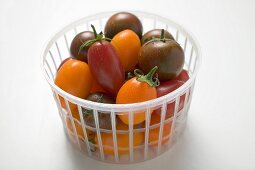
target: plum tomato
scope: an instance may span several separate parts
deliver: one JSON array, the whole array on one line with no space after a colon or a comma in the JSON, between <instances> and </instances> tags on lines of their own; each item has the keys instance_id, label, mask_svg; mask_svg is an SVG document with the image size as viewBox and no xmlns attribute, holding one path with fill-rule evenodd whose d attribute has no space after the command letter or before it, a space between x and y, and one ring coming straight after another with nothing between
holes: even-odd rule
<instances>
[{"instance_id":1,"label":"plum tomato","mask_svg":"<svg viewBox=\"0 0 255 170\"><path fill-rule=\"evenodd\" d=\"M134 77L129 80L122 86L117 95L116 102L118 104L122 104L135 103L142 102L150 100L157 98L157 92L155 87L159 85L159 82L157 78L154 78L154 81L152 75L156 72L158 66L155 66L147 75L139 74L138 68L137 70L136 68L135 73L136 77ZM144 121L146 117L145 111L141 111L141 112L134 113L133 118L133 124L135 125L140 123ZM129 113L123 113L118 114L118 115L122 122L126 123L124 124L129 124Z\"/></svg>"},{"instance_id":2,"label":"plum tomato","mask_svg":"<svg viewBox=\"0 0 255 170\"><path fill-rule=\"evenodd\" d=\"M154 29L152 30L151 30L145 33L142 38L141 41L142 45L151 40L155 38L160 38L161 34L161 31L163 30L159 29ZM174 40L173 36L166 30L164 32L164 36L166 39L170 39Z\"/></svg>"},{"instance_id":3,"label":"plum tomato","mask_svg":"<svg viewBox=\"0 0 255 170\"><path fill-rule=\"evenodd\" d=\"M140 39L142 38L143 27L141 22L138 18L138 17L133 14L126 12L120 12L111 16L108 20L105 26L104 32L106 37L111 38L112 38L118 33L126 29L128 29L132 30L137 34Z\"/></svg>"},{"instance_id":4,"label":"plum tomato","mask_svg":"<svg viewBox=\"0 0 255 170\"><path fill-rule=\"evenodd\" d=\"M87 55L88 47L84 47L84 48L80 50L80 46L85 42L87 41L95 38L93 32L89 31L85 31L80 33L75 36L71 43L70 50L71 55L75 58L82 61L87 62Z\"/></svg>"},{"instance_id":5,"label":"plum tomato","mask_svg":"<svg viewBox=\"0 0 255 170\"><path fill-rule=\"evenodd\" d=\"M122 64L125 70L125 71L129 71L133 70L138 62L138 55L141 45L140 39L139 38L136 33L131 30L127 29L125 30L124 30L115 35L112 40L111 43L115 48Z\"/></svg>"},{"instance_id":6,"label":"plum tomato","mask_svg":"<svg viewBox=\"0 0 255 170\"><path fill-rule=\"evenodd\" d=\"M92 85L92 78L90 70L88 64L82 61L74 59L69 59L61 66L56 75L55 82L56 85L63 90L68 93L80 98L85 98L89 95ZM69 107L70 105L71 112L77 112L77 107L76 105L69 102ZM64 100L60 95L59 99L60 97L61 106L66 109L66 105Z\"/></svg>"},{"instance_id":7,"label":"plum tomato","mask_svg":"<svg viewBox=\"0 0 255 170\"><path fill-rule=\"evenodd\" d=\"M128 154L129 152L129 135L128 131L129 127L126 125L122 123L119 123L116 127L117 131L118 130L126 131L126 133L121 133L117 132L116 137L117 135L117 144L118 150L117 150L119 155ZM113 137L112 133L105 133L101 132L101 139L103 147L104 154L110 155L114 155L114 144ZM144 133L142 132L134 132L133 135L133 145L134 147L142 145L142 144L144 140ZM99 145L97 135L95 137L95 144L97 145L97 149Z\"/></svg>"},{"instance_id":8,"label":"plum tomato","mask_svg":"<svg viewBox=\"0 0 255 170\"><path fill-rule=\"evenodd\" d=\"M96 92L96 93L91 94L85 99L87 100L100 103L113 104L115 103L115 101L113 97L105 93L100 92ZM103 129L112 129L111 120L111 116L110 112L106 113L104 113L98 112L99 127ZM84 109L83 107L83 114L84 120L86 124L87 125L95 128L95 122L93 112L92 110ZM117 124L117 121L116 122Z\"/></svg>"},{"instance_id":9,"label":"plum tomato","mask_svg":"<svg viewBox=\"0 0 255 170\"><path fill-rule=\"evenodd\" d=\"M115 49L110 42L106 41L109 40L101 35L103 34L97 34L95 29L93 25L91 25L93 29L96 38L92 40L88 41L80 47L82 48L86 46L90 46L88 52L88 63L93 77L98 84L112 96L116 96L120 88L123 84L125 80L125 72L117 53Z\"/></svg>"},{"instance_id":10,"label":"plum tomato","mask_svg":"<svg viewBox=\"0 0 255 170\"><path fill-rule=\"evenodd\" d=\"M160 97L170 93L171 92L172 92L184 84L189 78L188 74L186 70L182 70L181 74L177 77L175 79L163 82L156 88L157 90L157 97ZM167 103L166 118L168 118L174 115L175 102L173 102L168 104ZM185 95L185 94L180 96L179 104L179 108L178 111L179 111L184 107ZM161 109L158 109L154 111L159 115L161 115Z\"/></svg>"},{"instance_id":11,"label":"plum tomato","mask_svg":"<svg viewBox=\"0 0 255 170\"><path fill-rule=\"evenodd\" d=\"M138 58L139 67L145 72L149 72L154 66L158 66L159 68L157 72L160 81L164 81L168 80L173 79L179 75L183 67L184 63L184 53L182 48L176 41L167 39L164 38L164 31L162 31L162 35L160 39L154 39L151 41L149 41L142 46L139 53L139 60Z\"/></svg>"}]
</instances>

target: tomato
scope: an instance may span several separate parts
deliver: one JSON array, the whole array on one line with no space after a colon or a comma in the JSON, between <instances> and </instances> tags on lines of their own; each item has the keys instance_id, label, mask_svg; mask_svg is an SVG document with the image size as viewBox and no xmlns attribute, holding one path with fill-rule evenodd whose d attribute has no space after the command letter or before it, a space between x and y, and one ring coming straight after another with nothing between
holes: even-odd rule
<instances>
[{"instance_id":1,"label":"tomato","mask_svg":"<svg viewBox=\"0 0 255 170\"><path fill-rule=\"evenodd\" d=\"M159 125L161 117L157 114L156 114L153 112L151 116L151 119L150 123L151 127L153 125L159 124L158 127L154 128L149 130L149 140L148 138L149 143L158 144L159 136L160 126L159 128L160 124ZM172 122L171 122L164 124L162 138L162 143L167 143L165 142L169 141L169 138L171 130Z\"/></svg>"},{"instance_id":2,"label":"tomato","mask_svg":"<svg viewBox=\"0 0 255 170\"><path fill-rule=\"evenodd\" d=\"M185 82L189 80L189 76L187 71L183 69L181 72L174 80L178 80L184 82Z\"/></svg>"},{"instance_id":3,"label":"tomato","mask_svg":"<svg viewBox=\"0 0 255 170\"><path fill-rule=\"evenodd\" d=\"M163 35L164 35L164 31L162 29L162 37L159 39L154 39L144 44L143 45L140 49L139 56L139 66L143 71L147 72L152 69L155 65L159 67L157 73L160 81L164 81L168 80L173 79L179 75L183 68L185 59L184 56L184 52L182 48L176 41L169 39L165 39Z\"/></svg>"},{"instance_id":4,"label":"tomato","mask_svg":"<svg viewBox=\"0 0 255 170\"><path fill-rule=\"evenodd\" d=\"M67 57L69 58L64 59L60 64L57 70L58 71L63 64L70 59L72 59L72 57Z\"/></svg>"},{"instance_id":5,"label":"tomato","mask_svg":"<svg viewBox=\"0 0 255 170\"><path fill-rule=\"evenodd\" d=\"M142 37L143 27L141 22L138 18L138 17L133 14L126 12L120 12L111 16L108 20L105 26L105 30L104 30L106 37L111 38L112 38L118 33L126 29L129 29L135 32L139 37L140 38Z\"/></svg>"},{"instance_id":6,"label":"tomato","mask_svg":"<svg viewBox=\"0 0 255 170\"><path fill-rule=\"evenodd\" d=\"M105 93L101 92L97 92L89 95L86 99L87 100L100 103L113 104L115 103L115 101L113 97ZM110 112L98 112L99 128L104 129L112 129L111 119L111 115ZM95 122L93 112L92 110L84 109L83 110L83 114L84 120L86 124L87 125L95 128ZM116 123L117 125L117 120Z\"/></svg>"},{"instance_id":7,"label":"tomato","mask_svg":"<svg viewBox=\"0 0 255 170\"><path fill-rule=\"evenodd\" d=\"M121 123L117 125L116 129L119 130L125 130L128 132L124 134L121 134L117 132L116 136L117 138L118 155L124 154L128 154L129 152L129 135L128 131L129 127L126 125L122 123ZM104 154L113 155L114 153L114 144L113 137L112 133L101 133L101 137L103 148ZM140 132L139 133L137 132L138 133L133 133L133 145L134 147L142 145L142 144L144 140L144 133ZM98 145L99 145L97 135L95 137L95 143L97 146L97 148L99 148Z\"/></svg>"},{"instance_id":8,"label":"tomato","mask_svg":"<svg viewBox=\"0 0 255 170\"><path fill-rule=\"evenodd\" d=\"M84 136L81 124L80 124L76 121L74 119L74 122L77 134L79 138L83 140L85 139ZM67 127L74 135L75 131L73 129L72 123L70 118L66 117L66 121ZM94 139L95 133L87 129L86 130L87 135L88 139L89 140Z\"/></svg>"},{"instance_id":9,"label":"tomato","mask_svg":"<svg viewBox=\"0 0 255 170\"><path fill-rule=\"evenodd\" d=\"M94 26L92 26L93 30L96 35L96 39L92 40L92 44L89 48L88 53L88 63L95 81L97 81L100 86L109 93L115 97L118 92L118 91L123 84L125 80L125 72L117 53L113 46L109 42L105 40L101 34L98 35L95 30Z\"/></svg>"},{"instance_id":10,"label":"tomato","mask_svg":"<svg viewBox=\"0 0 255 170\"><path fill-rule=\"evenodd\" d=\"M171 92L172 92L184 84L189 78L188 74L186 70L182 70L181 74L177 77L175 79L163 82L161 82L160 86L157 87L157 96L160 97L170 93ZM174 115L175 102L173 102L168 104L167 103L166 118L168 118ZM185 94L180 96L179 104L179 108L178 111L179 111L184 107L185 95ZM161 115L161 109L157 109L155 112L160 115Z\"/></svg>"},{"instance_id":11,"label":"tomato","mask_svg":"<svg viewBox=\"0 0 255 170\"><path fill-rule=\"evenodd\" d=\"M93 77L92 80L93 78L92 83L92 87L90 93L101 92L106 92L99 84Z\"/></svg>"},{"instance_id":12,"label":"tomato","mask_svg":"<svg viewBox=\"0 0 255 170\"><path fill-rule=\"evenodd\" d=\"M122 64L125 70L125 71L129 71L133 70L135 66L138 62L138 55L141 45L140 39L139 38L136 33L131 30L127 29L128 30L124 30L115 35L112 40L111 43L115 48Z\"/></svg>"},{"instance_id":13,"label":"tomato","mask_svg":"<svg viewBox=\"0 0 255 170\"><path fill-rule=\"evenodd\" d=\"M147 32L142 36L141 43L144 44L149 41L156 38L160 38L161 34L161 31L163 30L159 29L154 29L152 30L151 30ZM173 36L166 30L164 32L164 36L165 38L174 40Z\"/></svg>"},{"instance_id":14,"label":"tomato","mask_svg":"<svg viewBox=\"0 0 255 170\"><path fill-rule=\"evenodd\" d=\"M56 85L63 90L68 93L80 98L85 98L88 96L92 86L92 78L90 70L88 65L84 62L74 59L69 59L61 66L56 75L55 82ZM72 112L77 112L77 105L73 104L69 102L69 105ZM66 109L66 107L64 99L60 96L59 99L60 97L61 106Z\"/></svg>"},{"instance_id":15,"label":"tomato","mask_svg":"<svg viewBox=\"0 0 255 170\"><path fill-rule=\"evenodd\" d=\"M82 32L76 35L72 41L70 47L70 52L74 58L75 58L82 61L87 62L87 55L88 47L86 47L80 50L80 46L85 42L87 41L95 38L93 32L89 31L86 31Z\"/></svg>"},{"instance_id":16,"label":"tomato","mask_svg":"<svg viewBox=\"0 0 255 170\"><path fill-rule=\"evenodd\" d=\"M155 86L157 86L158 81L154 82L153 83L152 77L155 72L156 72L157 68L157 66L156 66L146 75L141 75L136 72L138 71L134 71L137 77L132 78L125 83L121 88L118 93L116 100L116 103L119 104L136 103L154 99L157 98L157 92ZM133 118L133 124L138 124L144 121L146 116L144 111L136 113L134 113ZM127 113L122 113L118 115L121 120L126 124L129 124L129 114Z\"/></svg>"}]
</instances>

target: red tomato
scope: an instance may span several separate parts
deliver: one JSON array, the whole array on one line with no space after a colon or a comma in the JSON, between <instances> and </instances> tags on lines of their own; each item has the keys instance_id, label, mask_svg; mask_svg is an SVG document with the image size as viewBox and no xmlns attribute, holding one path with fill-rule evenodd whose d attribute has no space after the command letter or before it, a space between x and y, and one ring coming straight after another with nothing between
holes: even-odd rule
<instances>
[{"instance_id":1,"label":"red tomato","mask_svg":"<svg viewBox=\"0 0 255 170\"><path fill-rule=\"evenodd\" d=\"M177 77L175 79L163 82L161 82L160 86L157 87L157 97L160 97L170 93L171 92L172 92L184 84L189 78L189 77L186 70L182 70L181 74ZM175 103L176 102L174 102L167 104L166 117L167 118L172 117L174 113ZM178 111L179 111L184 107L185 95L185 94L180 97L179 107ZM160 115L161 115L161 109L157 109L155 112Z\"/></svg>"},{"instance_id":2,"label":"red tomato","mask_svg":"<svg viewBox=\"0 0 255 170\"><path fill-rule=\"evenodd\" d=\"M101 87L111 94L115 96L118 92L120 88L123 84L125 80L125 74L123 66L122 66L119 58L114 48L108 41L102 40L103 41L98 41L91 45L88 51L88 63L90 67L92 74L94 78L98 83Z\"/></svg>"}]
</instances>

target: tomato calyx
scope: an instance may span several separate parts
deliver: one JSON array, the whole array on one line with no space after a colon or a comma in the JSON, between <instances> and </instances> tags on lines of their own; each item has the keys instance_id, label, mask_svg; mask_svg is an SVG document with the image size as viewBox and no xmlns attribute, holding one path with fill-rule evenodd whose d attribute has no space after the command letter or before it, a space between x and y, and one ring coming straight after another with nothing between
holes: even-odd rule
<instances>
[{"instance_id":1,"label":"tomato calyx","mask_svg":"<svg viewBox=\"0 0 255 170\"><path fill-rule=\"evenodd\" d=\"M94 36L95 38L91 40L89 40L85 42L80 46L78 54L79 53L80 53L81 50L85 47L91 46L91 45L97 41L106 40L111 41L111 39L104 36L104 35L101 31L99 34L97 33L95 28L94 25L91 24L91 26L93 30Z\"/></svg>"},{"instance_id":2,"label":"tomato calyx","mask_svg":"<svg viewBox=\"0 0 255 170\"><path fill-rule=\"evenodd\" d=\"M143 73L140 69L136 69L135 68L134 73L137 78L136 80L140 82L144 82L148 84L148 85L152 87L156 87L160 85L160 82L158 78L157 77L153 77L154 73L157 71L158 67L156 66L154 67L145 75Z\"/></svg>"}]
</instances>

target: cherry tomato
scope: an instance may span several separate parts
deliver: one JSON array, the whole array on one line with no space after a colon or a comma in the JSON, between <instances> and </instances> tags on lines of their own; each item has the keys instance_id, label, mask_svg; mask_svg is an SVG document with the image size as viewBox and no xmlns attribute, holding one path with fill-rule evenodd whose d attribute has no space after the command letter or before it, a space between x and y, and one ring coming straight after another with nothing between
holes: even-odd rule
<instances>
[{"instance_id":1,"label":"cherry tomato","mask_svg":"<svg viewBox=\"0 0 255 170\"><path fill-rule=\"evenodd\" d=\"M85 98L88 96L92 86L92 78L90 70L88 65L84 62L74 59L69 59L61 66L56 75L55 82L56 85L63 90L68 93L80 98ZM69 105L72 112L77 112L77 105L73 104L69 102ZM66 107L64 99L60 96L59 99L60 97L61 106L66 109Z\"/></svg>"},{"instance_id":2,"label":"cherry tomato","mask_svg":"<svg viewBox=\"0 0 255 170\"><path fill-rule=\"evenodd\" d=\"M149 134L149 143L158 144L159 136L160 127L155 127L157 128L150 129ZM163 128L162 143L167 143L165 142L169 141L169 138L171 130L172 122L168 123L166 123ZM160 122L161 117L157 114L156 114L153 112L151 116L151 120L150 123L151 127L153 125L159 124L158 126L160 126Z\"/></svg>"},{"instance_id":3,"label":"cherry tomato","mask_svg":"<svg viewBox=\"0 0 255 170\"><path fill-rule=\"evenodd\" d=\"M80 124L76 121L74 119L74 122L77 134L79 138L83 140L85 139L84 136L81 124ZM66 117L66 121L67 127L74 135L75 131L73 129L72 123L70 118ZM89 140L94 139L95 133L87 129L86 130L87 136Z\"/></svg>"},{"instance_id":4,"label":"cherry tomato","mask_svg":"<svg viewBox=\"0 0 255 170\"><path fill-rule=\"evenodd\" d=\"M89 95L86 99L87 100L99 103L114 104L115 102L114 98L111 96L105 93L101 92L97 92ZM102 129L112 129L111 119L111 115L110 112L98 112L99 127ZM92 110L84 109L83 110L83 114L84 120L86 124L87 125L95 128L95 122L93 112ZM117 125L117 120L116 123Z\"/></svg>"},{"instance_id":5,"label":"cherry tomato","mask_svg":"<svg viewBox=\"0 0 255 170\"><path fill-rule=\"evenodd\" d=\"M82 32L76 35L72 41L71 44L70 48L70 52L74 58L75 58L82 61L87 62L87 55L88 47L84 47L84 48L80 50L80 46L85 42L87 41L95 38L93 32L89 31L86 31Z\"/></svg>"},{"instance_id":6,"label":"cherry tomato","mask_svg":"<svg viewBox=\"0 0 255 170\"><path fill-rule=\"evenodd\" d=\"M72 59L72 57L67 57L69 58L64 59L60 64L57 70L58 71L63 64L70 59Z\"/></svg>"},{"instance_id":7,"label":"cherry tomato","mask_svg":"<svg viewBox=\"0 0 255 170\"><path fill-rule=\"evenodd\" d=\"M171 92L175 90L184 84L189 78L188 74L186 70L182 70L181 74L177 77L175 79L163 82L161 82L160 86L157 87L157 96L160 97L170 93ZM176 102L174 102L167 104L166 117L167 118L172 117L174 113L175 103ZM178 111L179 111L184 107L185 95L185 94L180 96L179 107ZM160 115L161 115L161 109L156 109L158 110L154 111Z\"/></svg>"},{"instance_id":8,"label":"cherry tomato","mask_svg":"<svg viewBox=\"0 0 255 170\"><path fill-rule=\"evenodd\" d=\"M161 34L161 29L155 29L151 30L145 33L142 38L141 41L142 44L144 44L149 41L156 38L160 38ZM166 30L164 32L164 36L165 38L174 40L173 36Z\"/></svg>"},{"instance_id":9,"label":"cherry tomato","mask_svg":"<svg viewBox=\"0 0 255 170\"><path fill-rule=\"evenodd\" d=\"M132 78L125 83L121 88L118 93L116 100L116 103L119 104L136 103L154 99L157 98L157 92L155 87L159 83L157 79L156 82L153 82L152 77L155 72L156 72L157 68L156 66L146 75L142 75L138 74L135 70L135 73L137 77ZM134 113L133 118L133 124L138 124L144 121L146 116L144 111L136 113ZM118 115L119 117L125 124L129 124L129 114L127 113L122 113Z\"/></svg>"},{"instance_id":10,"label":"cherry tomato","mask_svg":"<svg viewBox=\"0 0 255 170\"><path fill-rule=\"evenodd\" d=\"M173 79L179 75L184 65L184 53L182 48L176 41L169 39L165 39L163 35L164 31L162 29L162 35L160 39L154 39L144 44L143 45L140 49L139 56L139 66L143 71L147 72L152 69L155 65L159 67L158 72L157 70L158 76L160 81L164 81L168 80Z\"/></svg>"},{"instance_id":11,"label":"cherry tomato","mask_svg":"<svg viewBox=\"0 0 255 170\"><path fill-rule=\"evenodd\" d=\"M116 137L117 135L117 140L118 154L120 155L129 153L129 133L121 134L117 132ZM114 153L114 144L113 137L112 133L101 133L101 137L103 148L104 154L113 155ZM142 145L142 144L144 140L144 133L140 132L135 132L137 133L133 133L133 145L134 147ZM116 128L118 130L124 130L128 131L129 127L126 125L122 123L119 123ZM95 143L97 146L98 149L98 139L96 134L95 139Z\"/></svg>"},{"instance_id":12,"label":"cherry tomato","mask_svg":"<svg viewBox=\"0 0 255 170\"><path fill-rule=\"evenodd\" d=\"M135 66L138 62L138 55L141 45L140 39L139 38L136 33L131 30L127 30L124 30L115 35L112 40L111 43L115 48L122 64L125 70L125 71L129 71L133 70Z\"/></svg>"},{"instance_id":13,"label":"cherry tomato","mask_svg":"<svg viewBox=\"0 0 255 170\"><path fill-rule=\"evenodd\" d=\"M142 37L143 27L141 22L138 18L138 17L133 14L126 12L120 12L111 16L108 20L105 26L105 30L104 30L106 37L111 38L112 38L118 33L123 30L128 29L133 30L139 37L140 38Z\"/></svg>"},{"instance_id":14,"label":"cherry tomato","mask_svg":"<svg viewBox=\"0 0 255 170\"><path fill-rule=\"evenodd\" d=\"M97 81L100 86L112 95L115 96L118 92L120 88L123 84L125 80L125 72L117 53L113 46L109 42L105 40L101 34L97 34L93 25L92 27L96 35L96 39L92 41L94 43L89 47L88 54L88 63L95 81Z\"/></svg>"}]
</instances>

